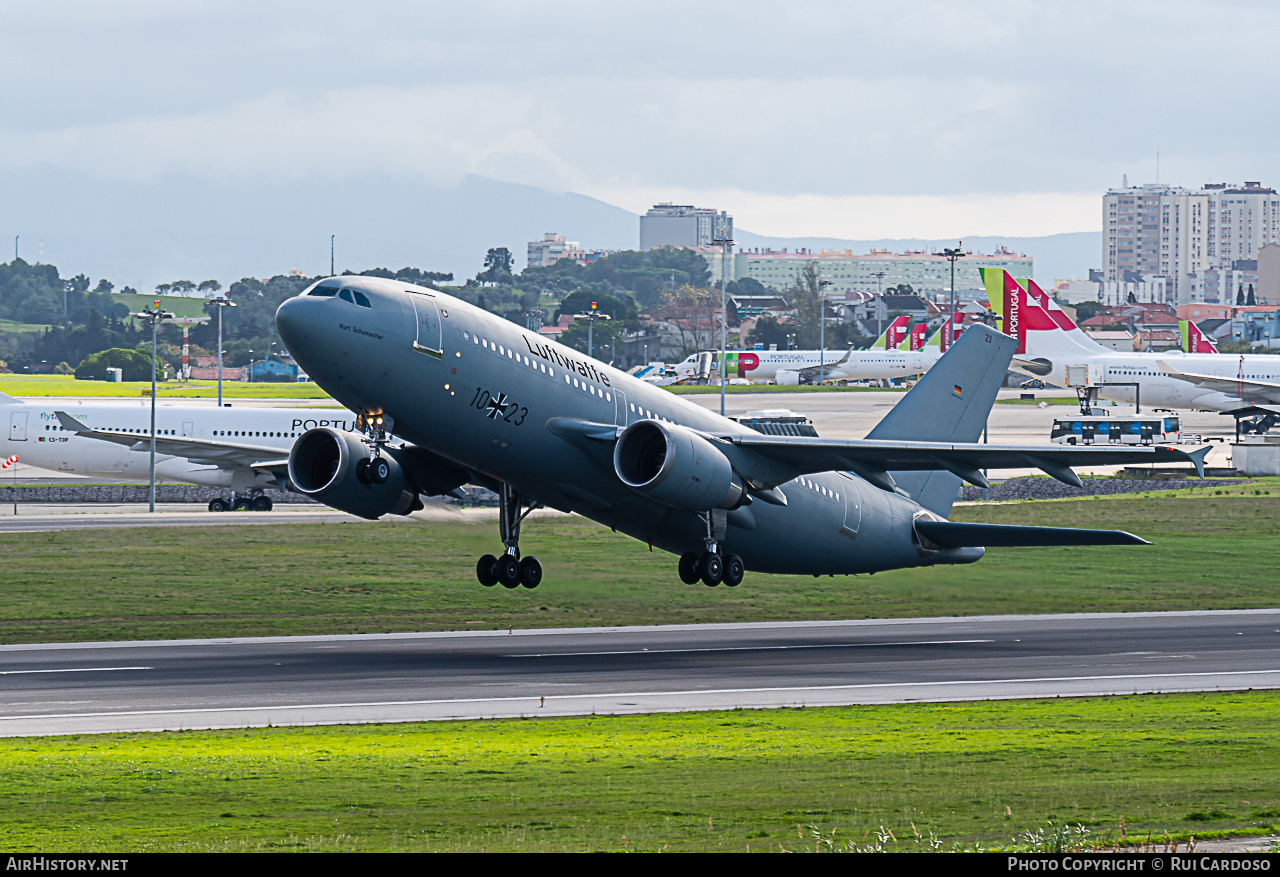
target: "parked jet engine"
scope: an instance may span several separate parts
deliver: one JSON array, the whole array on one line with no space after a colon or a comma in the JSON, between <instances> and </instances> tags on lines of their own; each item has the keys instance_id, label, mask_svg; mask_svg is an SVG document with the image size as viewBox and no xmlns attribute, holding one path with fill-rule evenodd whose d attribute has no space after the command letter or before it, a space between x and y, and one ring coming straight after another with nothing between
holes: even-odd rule
<instances>
[{"instance_id":1,"label":"parked jet engine","mask_svg":"<svg viewBox=\"0 0 1280 877\"><path fill-rule=\"evenodd\" d=\"M290 481L298 491L332 507L364 518L375 519L385 514L407 514L422 507L415 488L408 480L400 463L388 453L381 453L371 461L368 446L359 434L324 427L309 430L297 440L290 451L288 469Z\"/></svg>"},{"instance_id":2,"label":"parked jet engine","mask_svg":"<svg viewBox=\"0 0 1280 877\"><path fill-rule=\"evenodd\" d=\"M696 511L708 511L714 508L731 509L741 506L748 498L741 480L734 471L729 460L713 443L690 429L654 420L642 420L630 425L616 442L614 453L615 472L624 483L657 501L678 508Z\"/></svg>"}]
</instances>

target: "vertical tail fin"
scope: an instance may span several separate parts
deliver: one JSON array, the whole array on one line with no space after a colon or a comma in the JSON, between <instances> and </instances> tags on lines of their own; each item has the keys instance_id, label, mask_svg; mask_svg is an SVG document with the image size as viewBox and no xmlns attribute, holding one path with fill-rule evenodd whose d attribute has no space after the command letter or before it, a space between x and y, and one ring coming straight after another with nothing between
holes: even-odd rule
<instances>
[{"instance_id":1,"label":"vertical tail fin","mask_svg":"<svg viewBox=\"0 0 1280 877\"><path fill-rule=\"evenodd\" d=\"M1188 320L1180 320L1179 325L1183 350L1187 353L1218 353L1219 351L1209 338L1201 331L1195 323Z\"/></svg>"},{"instance_id":2,"label":"vertical tail fin","mask_svg":"<svg viewBox=\"0 0 1280 877\"><path fill-rule=\"evenodd\" d=\"M911 351L918 351L924 348L927 331L927 324L923 322L919 322L910 328L908 349Z\"/></svg>"},{"instance_id":3,"label":"vertical tail fin","mask_svg":"<svg viewBox=\"0 0 1280 877\"><path fill-rule=\"evenodd\" d=\"M868 439L974 443L981 435L1015 349L1016 341L984 325L975 324L964 332L960 338L880 422L868 435ZM951 472L930 472L893 472L893 479L922 506L944 516L948 515L962 480Z\"/></svg>"},{"instance_id":4,"label":"vertical tail fin","mask_svg":"<svg viewBox=\"0 0 1280 877\"><path fill-rule=\"evenodd\" d=\"M908 317L903 314L894 319L876 341L871 345L871 349L882 349L889 350L898 349L907 334Z\"/></svg>"}]
</instances>

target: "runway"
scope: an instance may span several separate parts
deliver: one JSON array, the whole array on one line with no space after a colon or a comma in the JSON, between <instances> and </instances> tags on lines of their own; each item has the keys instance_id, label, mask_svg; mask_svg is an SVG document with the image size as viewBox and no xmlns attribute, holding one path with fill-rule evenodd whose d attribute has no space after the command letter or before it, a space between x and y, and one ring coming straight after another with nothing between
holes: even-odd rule
<instances>
[{"instance_id":1,"label":"runway","mask_svg":"<svg viewBox=\"0 0 1280 877\"><path fill-rule=\"evenodd\" d=\"M0 736L600 714L1226 690L1280 687L1280 609L1239 611L995 617L541 630L12 646L0 646Z\"/></svg>"}]
</instances>

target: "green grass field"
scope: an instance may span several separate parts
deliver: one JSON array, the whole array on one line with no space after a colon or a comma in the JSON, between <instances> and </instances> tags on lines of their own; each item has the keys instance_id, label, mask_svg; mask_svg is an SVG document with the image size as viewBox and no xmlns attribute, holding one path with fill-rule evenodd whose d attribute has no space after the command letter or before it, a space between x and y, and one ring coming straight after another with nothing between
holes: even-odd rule
<instances>
[{"instance_id":1,"label":"green grass field","mask_svg":"<svg viewBox=\"0 0 1280 877\"><path fill-rule=\"evenodd\" d=\"M1121 818L1131 840L1152 834L1265 833L1280 818L1280 693L1238 693L519 720L0 740L0 841L8 851L235 851L239 850L452 851L766 851L814 849L812 830L862 842L884 825L910 850L912 830L969 846L1008 846L1015 836L1053 822L1085 825L1095 843L1118 839Z\"/></svg>"},{"instance_id":2,"label":"green grass field","mask_svg":"<svg viewBox=\"0 0 1280 877\"><path fill-rule=\"evenodd\" d=\"M50 327L46 324L33 324L23 323L7 320L0 320L0 334L37 334L45 331Z\"/></svg>"},{"instance_id":3,"label":"green grass field","mask_svg":"<svg viewBox=\"0 0 1280 877\"><path fill-rule=\"evenodd\" d=\"M1084 825L1095 843L1117 840L1122 818L1129 838L1274 832L1280 813L1280 692L1209 694L392 725L0 739L0 840L10 851L294 850L807 850L822 836L869 843L882 825L912 850L914 830L950 845L998 847L1048 823ZM1280 539L1280 480L1098 499L959 506L955 520L1127 528L1158 543L1148 548L992 550L978 565L835 579L751 575L738 590L681 585L671 558L579 518L539 517L527 522L525 548L542 556L548 577L537 591L483 589L472 580L474 557L496 545L496 526L372 523L29 533L0 536L0 641L16 642L652 623L1276 606L1274 563Z\"/></svg>"},{"instance_id":4,"label":"green grass field","mask_svg":"<svg viewBox=\"0 0 1280 877\"><path fill-rule=\"evenodd\" d=\"M131 313L138 312L151 307L156 300L160 300L163 310L172 313L178 317L207 317L208 313L204 309L205 299L176 296L161 296L141 294L111 293L111 299L117 303L123 303L129 308Z\"/></svg>"},{"instance_id":5,"label":"green grass field","mask_svg":"<svg viewBox=\"0 0 1280 877\"><path fill-rule=\"evenodd\" d=\"M141 397L150 393L150 382L131 382L113 383L102 381L80 381L71 376L51 375L0 375L0 392L17 397ZM223 399L305 399L326 400L333 404L332 398L314 383L249 383L237 381L223 381ZM157 383L157 396L161 399L194 398L217 398L217 381L200 381L184 382L171 381Z\"/></svg>"},{"instance_id":6,"label":"green grass field","mask_svg":"<svg viewBox=\"0 0 1280 877\"><path fill-rule=\"evenodd\" d=\"M877 392L904 392L906 388L886 388L876 387L813 385L729 385L725 387L726 394L763 393L767 394L786 393ZM713 385L676 385L664 387L671 392L680 395L690 395L719 394L721 389L718 383Z\"/></svg>"},{"instance_id":7,"label":"green grass field","mask_svg":"<svg viewBox=\"0 0 1280 877\"><path fill-rule=\"evenodd\" d=\"M543 560L545 583L535 591L480 588L474 578L475 558L498 547L496 522L479 525L396 522L216 527L149 528L0 535L0 547L8 561L0 575L0 643L564 626L976 615L983 614L1249 608L1276 606L1280 599L1273 566L1280 553L1280 491L1263 482L1228 488L1199 488L1113 498L960 506L954 520L1128 529L1156 543L1145 547L993 549L978 564L891 572L872 576L821 578L750 574L738 589L682 585L676 576L675 558L578 517L536 517L527 521L522 548Z\"/></svg>"}]
</instances>

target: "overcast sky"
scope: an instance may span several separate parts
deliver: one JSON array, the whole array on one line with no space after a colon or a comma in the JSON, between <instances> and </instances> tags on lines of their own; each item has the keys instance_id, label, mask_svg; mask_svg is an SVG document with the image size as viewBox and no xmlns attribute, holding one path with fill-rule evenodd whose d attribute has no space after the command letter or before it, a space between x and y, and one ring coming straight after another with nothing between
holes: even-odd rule
<instances>
[{"instance_id":1,"label":"overcast sky","mask_svg":"<svg viewBox=\"0 0 1280 877\"><path fill-rule=\"evenodd\" d=\"M173 172L223 180L344 178L371 173L453 186L467 173L592 196L639 213L660 199L728 209L740 227L768 235L868 238L972 234L1035 235L1099 229L1101 194L1108 186L1155 181L1158 149L1161 180L1194 186L1209 181L1280 183L1275 143L1280 6L1245 2L892 2L646 2L628 5L568 2L142 2L30 3L0 2L0 167L19 169L45 162L108 180L145 180Z\"/></svg>"}]
</instances>

